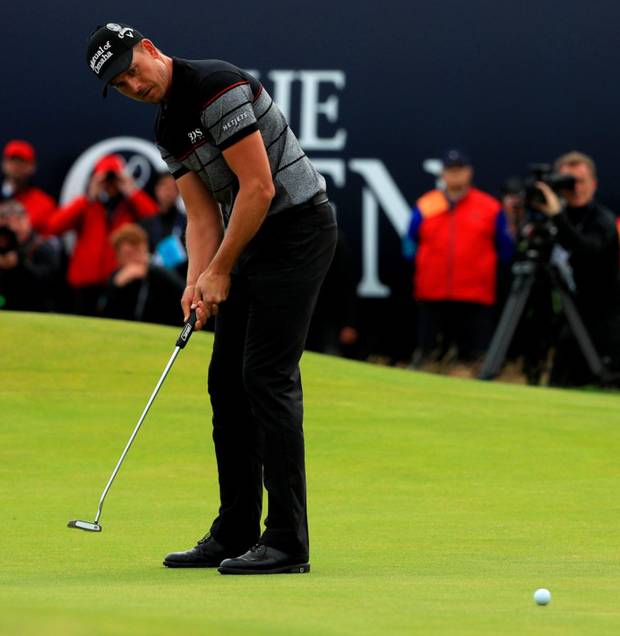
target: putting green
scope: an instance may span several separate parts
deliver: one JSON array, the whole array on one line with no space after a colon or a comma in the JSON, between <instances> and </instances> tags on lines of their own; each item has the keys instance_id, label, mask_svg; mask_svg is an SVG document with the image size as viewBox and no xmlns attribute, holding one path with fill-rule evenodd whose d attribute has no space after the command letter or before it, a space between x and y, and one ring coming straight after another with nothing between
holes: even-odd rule
<instances>
[{"instance_id":1,"label":"putting green","mask_svg":"<svg viewBox=\"0 0 620 636\"><path fill-rule=\"evenodd\" d=\"M0 632L6 634L118 635L199 634L255 635L424 634L620 634L620 535L618 531L620 479L620 397L616 394L560 391L442 378L308 354L304 360L312 574L265 577L223 577L213 570L166 570L160 563L165 552L189 547L207 530L217 505L217 485L205 378L212 340L208 334L196 334L175 365L110 493L102 517L103 533L92 534L66 528L68 519L93 519L101 491L174 346L178 330L132 323L4 312L0 314L1 519ZM538 587L548 587L554 596L549 607L536 607L531 596Z\"/></svg>"}]
</instances>

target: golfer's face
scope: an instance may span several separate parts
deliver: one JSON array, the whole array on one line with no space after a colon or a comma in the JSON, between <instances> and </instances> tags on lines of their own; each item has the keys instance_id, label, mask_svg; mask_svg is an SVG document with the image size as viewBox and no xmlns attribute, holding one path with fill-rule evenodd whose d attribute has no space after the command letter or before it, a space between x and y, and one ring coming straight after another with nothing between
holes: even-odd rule
<instances>
[{"instance_id":1,"label":"golfer's face","mask_svg":"<svg viewBox=\"0 0 620 636\"><path fill-rule=\"evenodd\" d=\"M128 69L114 78L110 84L122 94L135 100L154 104L162 101L168 89L169 79L165 65L159 56L137 44L133 51L133 59Z\"/></svg>"}]
</instances>

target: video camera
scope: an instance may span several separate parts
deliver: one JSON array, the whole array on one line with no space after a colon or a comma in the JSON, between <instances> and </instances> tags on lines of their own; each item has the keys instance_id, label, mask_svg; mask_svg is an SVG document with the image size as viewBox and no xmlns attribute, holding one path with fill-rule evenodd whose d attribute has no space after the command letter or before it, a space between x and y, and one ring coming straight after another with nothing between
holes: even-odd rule
<instances>
[{"instance_id":1,"label":"video camera","mask_svg":"<svg viewBox=\"0 0 620 636\"><path fill-rule=\"evenodd\" d=\"M502 188L503 194L517 195L520 201L517 226L518 234L518 252L521 260L548 260L555 240L556 229L554 225L544 213L537 208L545 204L544 194L537 185L538 182L546 183L556 194L573 191L576 183L575 178L571 175L554 172L551 165L542 163L529 164L528 171L525 177L513 177L507 180Z\"/></svg>"},{"instance_id":2,"label":"video camera","mask_svg":"<svg viewBox=\"0 0 620 636\"><path fill-rule=\"evenodd\" d=\"M541 163L539 164L530 164L528 170L528 174L523 180L524 204L526 208L534 208L545 203L545 199L543 193L537 185L537 181L547 184L555 193L574 191L576 180L572 175L554 172L551 165Z\"/></svg>"}]
</instances>

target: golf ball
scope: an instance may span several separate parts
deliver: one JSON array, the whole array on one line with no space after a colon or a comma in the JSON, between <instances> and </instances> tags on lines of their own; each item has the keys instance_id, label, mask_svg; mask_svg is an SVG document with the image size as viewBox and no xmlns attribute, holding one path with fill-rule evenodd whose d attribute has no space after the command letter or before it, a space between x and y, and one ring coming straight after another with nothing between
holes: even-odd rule
<instances>
[{"instance_id":1,"label":"golf ball","mask_svg":"<svg viewBox=\"0 0 620 636\"><path fill-rule=\"evenodd\" d=\"M539 605L547 605L551 599L551 595L550 591L544 588L541 588L536 590L534 594L534 598L535 602Z\"/></svg>"}]
</instances>

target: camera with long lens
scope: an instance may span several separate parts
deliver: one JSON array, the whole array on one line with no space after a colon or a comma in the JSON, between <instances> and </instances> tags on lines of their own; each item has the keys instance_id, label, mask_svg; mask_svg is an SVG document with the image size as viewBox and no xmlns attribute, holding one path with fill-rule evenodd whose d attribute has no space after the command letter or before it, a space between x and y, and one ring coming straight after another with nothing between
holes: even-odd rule
<instances>
[{"instance_id":1,"label":"camera with long lens","mask_svg":"<svg viewBox=\"0 0 620 636\"><path fill-rule=\"evenodd\" d=\"M546 202L544 195L536 183L541 182L549 186L555 193L559 194L574 191L576 179L571 175L554 172L550 164L530 164L526 177L514 178L507 181L503 192L518 195L521 201L521 214L518 225L518 252L521 259L536 260L546 260L550 255L555 240L556 228L549 218L537 208Z\"/></svg>"},{"instance_id":2,"label":"camera with long lens","mask_svg":"<svg viewBox=\"0 0 620 636\"><path fill-rule=\"evenodd\" d=\"M524 199L524 204L526 208L535 208L539 205L545 205L545 198L543 193L536 184L540 182L544 183L557 193L574 191L576 180L572 175L554 172L551 165L542 163L541 164L530 164L528 175L523 179Z\"/></svg>"}]
</instances>

